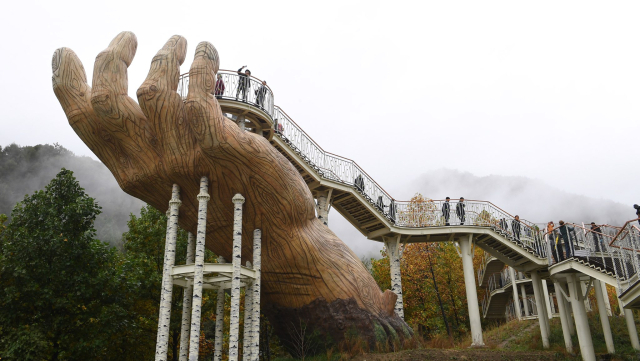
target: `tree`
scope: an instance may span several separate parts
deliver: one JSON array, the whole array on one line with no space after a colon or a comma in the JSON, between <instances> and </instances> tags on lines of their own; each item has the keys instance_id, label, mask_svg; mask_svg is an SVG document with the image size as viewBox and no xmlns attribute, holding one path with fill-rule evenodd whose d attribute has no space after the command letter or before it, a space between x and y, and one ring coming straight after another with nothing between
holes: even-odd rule
<instances>
[{"instance_id":1,"label":"tree","mask_svg":"<svg viewBox=\"0 0 640 361\"><path fill-rule=\"evenodd\" d=\"M12 213L12 220L0 236L0 357L9 360L64 360L87 359L97 360L122 359L121 354L130 340L121 336L135 332L136 326L130 324L126 297L133 288L130 278L123 274L126 265L114 249L96 240L93 224L100 211L98 204L84 192L70 170L63 169L43 190L37 191L17 204Z\"/></svg>"}]
</instances>

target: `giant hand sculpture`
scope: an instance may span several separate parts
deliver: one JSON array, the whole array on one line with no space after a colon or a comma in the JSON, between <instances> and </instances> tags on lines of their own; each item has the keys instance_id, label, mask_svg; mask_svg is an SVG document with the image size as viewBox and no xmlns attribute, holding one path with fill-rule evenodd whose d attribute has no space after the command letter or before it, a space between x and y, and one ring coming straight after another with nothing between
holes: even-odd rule
<instances>
[{"instance_id":1,"label":"giant hand sculpture","mask_svg":"<svg viewBox=\"0 0 640 361\"><path fill-rule=\"evenodd\" d=\"M132 32L122 32L96 57L92 88L87 84L84 68L75 53L67 48L56 49L52 61L54 90L74 131L113 174L124 191L162 210L166 209L174 182L181 187L180 227L195 233L197 224L197 199L200 177L207 176L210 183L206 243L208 249L231 260L233 215L231 199L236 192L244 195L243 262L251 259L252 232L256 227L263 230L263 309L282 338L288 339L286 328L300 319L338 343L348 329L354 328L372 344L387 341L386 335L410 336L411 331L393 311L396 295L387 290L383 293L355 254L327 227L315 217L313 197L299 173L265 138L242 130L230 119L225 118L213 94L219 59L216 49L208 42L198 44L190 71L190 82L186 102L177 93L179 69L186 56L187 40L180 36L173 36L153 59L148 76L137 92L139 104L128 96L127 69L135 55L138 41Z\"/></svg>"}]
</instances>

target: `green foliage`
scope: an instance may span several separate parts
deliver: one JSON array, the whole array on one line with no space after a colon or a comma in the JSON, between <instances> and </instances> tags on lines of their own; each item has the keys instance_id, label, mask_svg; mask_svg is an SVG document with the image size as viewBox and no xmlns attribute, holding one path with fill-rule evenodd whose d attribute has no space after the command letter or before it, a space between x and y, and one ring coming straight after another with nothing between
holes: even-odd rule
<instances>
[{"instance_id":1,"label":"green foliage","mask_svg":"<svg viewBox=\"0 0 640 361\"><path fill-rule=\"evenodd\" d=\"M0 357L7 360L72 360L79 359L108 360L125 359L119 356L129 348L127 335L134 334L137 328L129 322L130 316L127 310L127 297L134 289L135 285L125 273L127 266L114 249L96 240L93 224L101 209L94 200L86 194L70 171L63 169L44 189L26 197L13 209L11 222L0 236Z\"/></svg>"}]
</instances>

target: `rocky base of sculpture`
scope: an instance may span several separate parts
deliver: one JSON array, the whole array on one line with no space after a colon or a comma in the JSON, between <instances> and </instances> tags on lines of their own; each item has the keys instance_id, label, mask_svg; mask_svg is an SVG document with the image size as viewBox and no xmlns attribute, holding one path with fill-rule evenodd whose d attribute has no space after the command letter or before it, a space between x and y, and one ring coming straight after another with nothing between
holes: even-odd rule
<instances>
[{"instance_id":1,"label":"rocky base of sculpture","mask_svg":"<svg viewBox=\"0 0 640 361\"><path fill-rule=\"evenodd\" d=\"M330 303L323 298L318 298L311 303L300 308L290 308L278 306L269 306L263 309L264 314L268 317L284 347L294 357L304 357L322 353L331 348L338 349L346 343L366 343L362 347L372 350L389 347L393 349L394 345L412 337L414 332L399 316L375 315L359 307L354 298L336 300Z\"/></svg>"}]
</instances>

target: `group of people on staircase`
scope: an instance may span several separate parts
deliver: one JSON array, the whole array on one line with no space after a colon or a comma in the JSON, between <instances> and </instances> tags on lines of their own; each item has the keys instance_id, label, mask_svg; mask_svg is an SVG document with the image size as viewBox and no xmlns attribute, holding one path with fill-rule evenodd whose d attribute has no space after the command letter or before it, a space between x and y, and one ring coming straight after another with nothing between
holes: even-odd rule
<instances>
[{"instance_id":1,"label":"group of people on staircase","mask_svg":"<svg viewBox=\"0 0 640 361\"><path fill-rule=\"evenodd\" d=\"M238 84L236 91L235 99L246 102L251 83L250 79L251 75L251 70L246 69L246 65L237 70L238 78ZM257 88L254 92L255 97L255 102L257 106L264 109L264 105L268 90L266 81L263 80L260 87ZM224 94L226 87L222 74L218 74L214 90L214 94L217 98L221 98Z\"/></svg>"},{"instance_id":2,"label":"group of people on staircase","mask_svg":"<svg viewBox=\"0 0 640 361\"><path fill-rule=\"evenodd\" d=\"M466 213L465 208L466 206L464 202L464 197L460 197L459 201L456 205L455 209L457 218L459 219L461 225L465 225L465 215ZM445 226L450 226L450 218L451 214L450 201L450 197L446 197L445 201L442 205L441 212L442 210L442 215L445 221Z\"/></svg>"}]
</instances>

